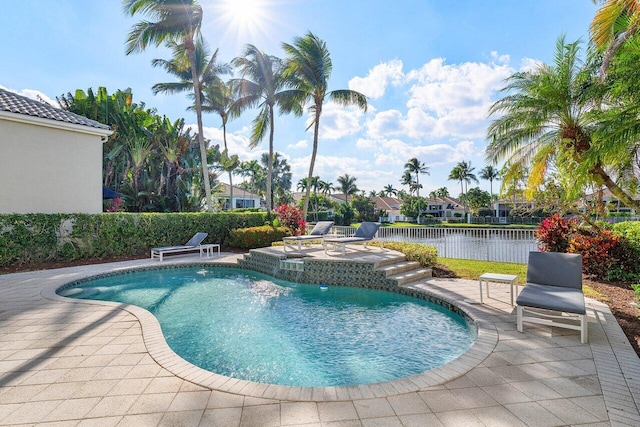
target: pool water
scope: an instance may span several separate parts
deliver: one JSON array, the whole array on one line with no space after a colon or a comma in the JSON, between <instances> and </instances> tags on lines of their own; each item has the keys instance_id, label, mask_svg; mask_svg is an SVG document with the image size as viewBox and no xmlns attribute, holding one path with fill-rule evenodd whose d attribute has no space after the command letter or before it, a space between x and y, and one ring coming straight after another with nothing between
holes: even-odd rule
<instances>
[{"instance_id":1,"label":"pool water","mask_svg":"<svg viewBox=\"0 0 640 427\"><path fill-rule=\"evenodd\" d=\"M252 271L217 267L213 268L180 268L143 271L97 279L60 291L61 295L78 298L123 302L145 308L157 317L169 346L180 356L193 364L218 374L250 381L282 385L315 387L356 385L388 381L423 372L451 361L466 351L476 339L476 330L460 316L438 305L415 298L389 292L350 287L330 286L324 290L318 285L299 284L275 279Z\"/></svg>"}]
</instances>

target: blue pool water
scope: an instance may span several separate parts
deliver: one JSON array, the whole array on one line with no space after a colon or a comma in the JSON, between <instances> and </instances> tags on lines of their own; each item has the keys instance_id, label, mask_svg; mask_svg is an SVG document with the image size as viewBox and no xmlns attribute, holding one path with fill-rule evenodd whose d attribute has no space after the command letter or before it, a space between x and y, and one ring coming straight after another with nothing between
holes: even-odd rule
<instances>
[{"instance_id":1,"label":"blue pool water","mask_svg":"<svg viewBox=\"0 0 640 427\"><path fill-rule=\"evenodd\" d=\"M462 317L437 305L419 299L388 292L358 288L330 286L326 291L317 285L299 284L279 280L251 271L227 268L177 268L136 272L97 279L63 290L59 294L71 297L122 302L146 308L157 317L169 346L184 359L207 370L227 376L251 381L292 386L341 386L388 381L423 372L453 360L467 350L476 338L475 327L470 327Z\"/></svg>"}]
</instances>

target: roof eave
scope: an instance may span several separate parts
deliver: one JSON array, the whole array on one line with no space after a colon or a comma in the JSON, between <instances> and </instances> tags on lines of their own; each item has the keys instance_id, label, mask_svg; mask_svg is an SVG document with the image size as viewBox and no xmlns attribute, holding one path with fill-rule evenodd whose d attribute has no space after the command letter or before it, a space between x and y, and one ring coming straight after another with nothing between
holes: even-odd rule
<instances>
[{"instance_id":1,"label":"roof eave","mask_svg":"<svg viewBox=\"0 0 640 427\"><path fill-rule=\"evenodd\" d=\"M112 135L113 131L109 129L102 129L89 126L70 123L21 114L4 111L0 111L0 119L28 124L32 124L63 130L79 132L102 137L102 143L106 142L108 136Z\"/></svg>"}]
</instances>

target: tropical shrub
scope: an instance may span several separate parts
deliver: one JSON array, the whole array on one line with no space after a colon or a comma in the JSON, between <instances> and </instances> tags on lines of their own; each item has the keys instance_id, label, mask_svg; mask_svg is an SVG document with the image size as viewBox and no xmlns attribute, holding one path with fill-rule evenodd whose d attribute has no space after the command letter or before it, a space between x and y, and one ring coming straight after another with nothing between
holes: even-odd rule
<instances>
[{"instance_id":1,"label":"tropical shrub","mask_svg":"<svg viewBox=\"0 0 640 427\"><path fill-rule=\"evenodd\" d=\"M278 219L279 224L287 228L291 231L291 235L301 235L305 233L306 223L303 219L303 210L293 205L282 204L273 209Z\"/></svg>"},{"instance_id":2,"label":"tropical shrub","mask_svg":"<svg viewBox=\"0 0 640 427\"><path fill-rule=\"evenodd\" d=\"M540 245L540 250L552 252L567 252L570 246L570 241L576 234L578 230L577 220L571 219L564 219L557 213L552 216L544 219L534 233L536 239Z\"/></svg>"},{"instance_id":3,"label":"tropical shrub","mask_svg":"<svg viewBox=\"0 0 640 427\"><path fill-rule=\"evenodd\" d=\"M394 250L403 253L409 261L419 262L421 266L429 268L435 265L437 260L437 249L433 246L418 243L396 242L384 242L384 248Z\"/></svg>"},{"instance_id":4,"label":"tropical shrub","mask_svg":"<svg viewBox=\"0 0 640 427\"><path fill-rule=\"evenodd\" d=\"M582 254L583 273L604 277L609 269L619 261L613 257L614 253L619 252L620 238L608 230L601 230L592 234L576 234L571 238L567 252Z\"/></svg>"},{"instance_id":5,"label":"tropical shrub","mask_svg":"<svg viewBox=\"0 0 640 427\"><path fill-rule=\"evenodd\" d=\"M354 219L355 213L353 209L347 202L340 204L336 211L334 220L336 225L343 226L349 226Z\"/></svg>"},{"instance_id":6,"label":"tropical shrub","mask_svg":"<svg viewBox=\"0 0 640 427\"><path fill-rule=\"evenodd\" d=\"M267 225L265 226L261 226L232 230L228 242L228 246L245 249L251 249L269 246L271 246L273 242L281 241L283 237L291 235L291 230L287 227L275 227Z\"/></svg>"}]
</instances>

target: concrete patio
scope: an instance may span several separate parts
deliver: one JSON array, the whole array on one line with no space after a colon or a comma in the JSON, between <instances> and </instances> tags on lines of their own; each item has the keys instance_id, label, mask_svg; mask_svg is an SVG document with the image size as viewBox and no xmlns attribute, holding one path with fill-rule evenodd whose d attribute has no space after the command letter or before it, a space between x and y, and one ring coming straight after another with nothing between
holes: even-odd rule
<instances>
[{"instance_id":1,"label":"concrete patio","mask_svg":"<svg viewBox=\"0 0 640 427\"><path fill-rule=\"evenodd\" d=\"M515 315L509 303L509 285L492 285L491 298L485 298L485 304L473 304L479 297L477 281L429 278L408 286L455 301L481 325L481 342L470 356L466 355L430 374L373 386L310 388L269 386L229 379L191 366L168 349L153 316L139 308L65 299L52 294L57 287L80 278L107 272L160 264L149 259L2 275L0 277L0 425L85 426L447 426L640 426L640 362L606 305L589 299L589 344L582 345L576 332L526 324L524 333L515 332ZM225 254L208 262L192 255L172 257L166 264L235 262L239 255Z\"/></svg>"}]
</instances>

